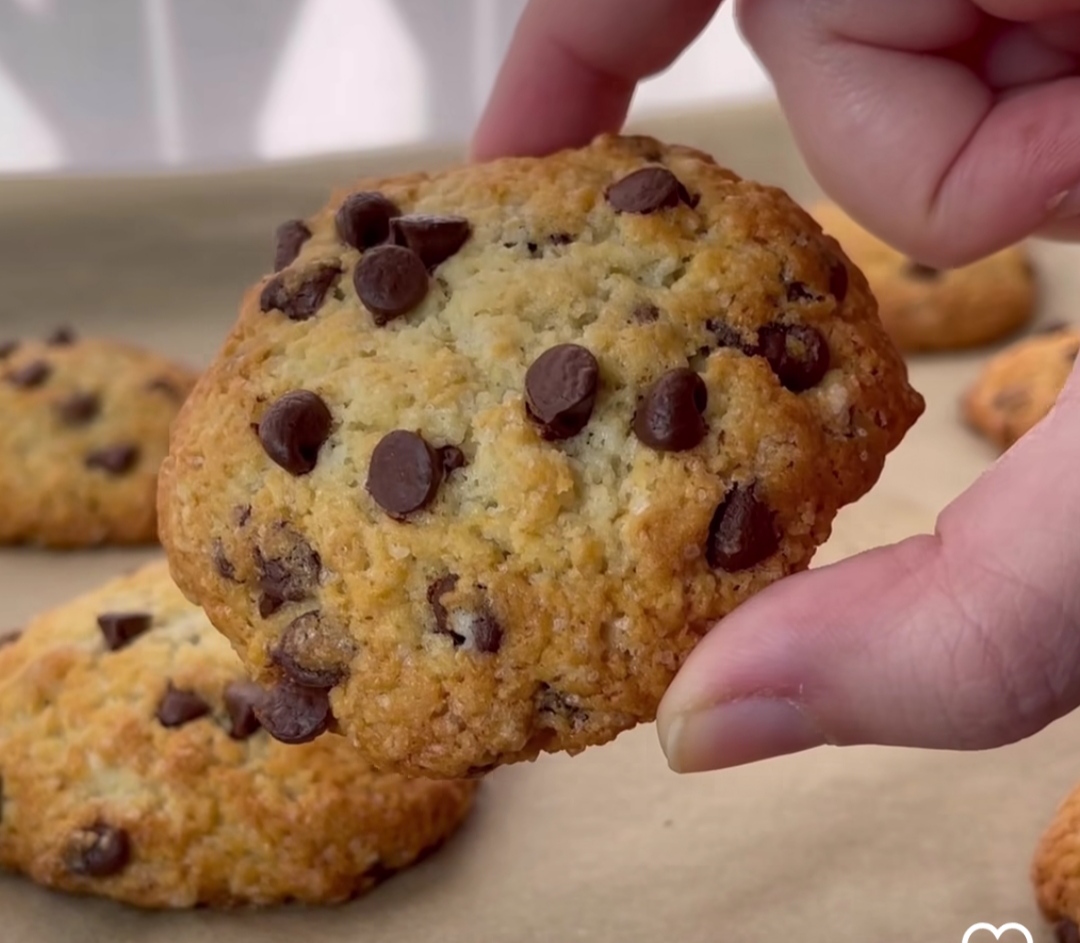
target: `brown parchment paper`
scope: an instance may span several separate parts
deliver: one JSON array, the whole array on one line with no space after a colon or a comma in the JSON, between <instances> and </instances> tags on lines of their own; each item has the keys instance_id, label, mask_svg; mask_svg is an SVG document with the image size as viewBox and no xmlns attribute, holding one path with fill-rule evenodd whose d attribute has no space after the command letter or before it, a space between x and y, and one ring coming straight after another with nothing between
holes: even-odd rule
<instances>
[{"instance_id":1,"label":"brown parchment paper","mask_svg":"<svg viewBox=\"0 0 1080 943\"><path fill-rule=\"evenodd\" d=\"M1051 939L1034 909L1027 874L1033 846L1060 799L1080 779L1079 714L1016 746L970 755L876 748L823 749L721 774L678 777L668 771L650 726L576 758L550 757L491 775L470 824L440 854L358 902L333 909L286 908L260 913L143 913L107 902L58 896L15 877L0 877L0 943L383 943L387 941L538 943L672 941L680 943L843 943L959 943L972 923L1021 922L1040 940ZM198 364L208 361L233 319L238 296L269 264L274 225L320 206L329 188L361 174L436 166L457 157L453 152L412 150L212 176L125 181L12 181L0 183L0 335L47 331L55 324L141 340ZM913 360L912 379L928 400L928 413L893 457L879 486L859 504L843 512L818 564L932 528L936 512L990 464L995 452L959 425L956 399L990 352ZM762 107L716 114L689 114L652 122L646 129L666 138L700 146L745 175L783 185L804 202L818 196L775 110ZM0 628L21 620L153 555L155 551L54 554L0 550ZM1036 251L1046 290L1040 320L1080 320L1080 250L1040 244ZM970 943L991 943L985 932ZM1022 943L1015 932L1002 943Z\"/></svg>"}]
</instances>

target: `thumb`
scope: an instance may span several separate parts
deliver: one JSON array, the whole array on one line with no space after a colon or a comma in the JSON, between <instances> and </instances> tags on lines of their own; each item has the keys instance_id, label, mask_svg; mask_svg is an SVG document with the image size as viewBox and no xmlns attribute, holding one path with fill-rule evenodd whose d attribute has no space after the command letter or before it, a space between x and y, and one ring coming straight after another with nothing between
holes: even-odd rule
<instances>
[{"instance_id":1,"label":"thumb","mask_svg":"<svg viewBox=\"0 0 1080 943\"><path fill-rule=\"evenodd\" d=\"M1080 461L1080 442L1072 431L1080 405L1080 386L1074 374L1052 413L939 517L936 535L917 537L781 581L741 606L701 641L667 692L658 715L658 732L672 768L681 772L723 768L822 745L875 744L982 750L1026 737L1080 704L1080 546L1074 522L1080 518L1080 492L1073 473Z\"/></svg>"}]
</instances>

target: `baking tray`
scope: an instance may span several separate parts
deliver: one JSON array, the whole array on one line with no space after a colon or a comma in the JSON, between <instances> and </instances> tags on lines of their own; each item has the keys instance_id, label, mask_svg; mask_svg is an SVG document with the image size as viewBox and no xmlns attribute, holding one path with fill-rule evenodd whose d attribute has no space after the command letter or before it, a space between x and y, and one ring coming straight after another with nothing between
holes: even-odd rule
<instances>
[{"instance_id":1,"label":"baking tray","mask_svg":"<svg viewBox=\"0 0 1080 943\"><path fill-rule=\"evenodd\" d=\"M1020 922L1039 940L1051 938L1034 907L1027 874L1033 846L1060 799L1080 779L1080 714L1019 744L991 752L960 754L879 748L824 748L725 773L680 777L668 771L650 726L572 759L559 755L495 772L485 784L474 818L439 854L352 904L326 909L281 908L264 912L146 913L103 901L59 896L16 877L0 877L0 943L383 943L387 941L537 943L551 941L716 943L961 941L972 924ZM241 291L268 268L276 223L318 209L331 187L362 175L438 167L459 158L454 151L413 149L350 156L220 175L119 180L14 180L0 183L0 334L43 333L58 324L143 342L200 365L208 362L231 324ZM957 398L992 351L913 359L912 382L927 397L927 413L889 462L878 487L860 503L842 512L817 564L933 528L936 513L993 462L996 453L959 424ZM775 108L765 106L658 118L636 129L700 147L743 174L783 186L804 204L819 196ZM160 552L152 550L51 554L0 550L0 622L10 626ZM1040 321L1075 320L1074 300L1080 292L1080 249L1039 244L1034 247L1044 291Z\"/></svg>"}]
</instances>

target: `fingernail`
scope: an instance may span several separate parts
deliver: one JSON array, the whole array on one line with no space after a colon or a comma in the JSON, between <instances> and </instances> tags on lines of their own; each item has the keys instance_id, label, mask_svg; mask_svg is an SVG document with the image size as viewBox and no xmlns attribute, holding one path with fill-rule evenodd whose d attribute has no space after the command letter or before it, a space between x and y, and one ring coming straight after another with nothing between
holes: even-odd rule
<instances>
[{"instance_id":1,"label":"fingernail","mask_svg":"<svg viewBox=\"0 0 1080 943\"><path fill-rule=\"evenodd\" d=\"M662 748L673 771L685 773L728 768L805 750L826 744L826 738L801 707L789 700L753 697L678 714L658 729Z\"/></svg>"},{"instance_id":2,"label":"fingernail","mask_svg":"<svg viewBox=\"0 0 1080 943\"><path fill-rule=\"evenodd\" d=\"M1080 215L1080 186L1071 190L1060 193L1049 202L1048 210L1051 218L1057 220L1074 218Z\"/></svg>"}]
</instances>

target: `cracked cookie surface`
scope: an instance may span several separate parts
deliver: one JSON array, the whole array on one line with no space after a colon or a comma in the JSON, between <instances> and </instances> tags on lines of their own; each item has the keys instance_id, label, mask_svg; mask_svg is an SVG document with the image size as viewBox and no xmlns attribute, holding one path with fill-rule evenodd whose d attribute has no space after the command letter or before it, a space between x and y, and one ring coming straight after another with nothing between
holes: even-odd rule
<instances>
[{"instance_id":1,"label":"cracked cookie surface","mask_svg":"<svg viewBox=\"0 0 1080 943\"><path fill-rule=\"evenodd\" d=\"M272 708L264 691L249 681L228 643L174 585L162 560L34 619L19 638L0 645L0 864L60 890L109 897L144 907L267 905L290 900L315 904L340 901L362 893L446 839L468 814L476 782L407 780L374 772L347 743L336 737L288 747L267 736L262 720Z\"/></svg>"},{"instance_id":2,"label":"cracked cookie surface","mask_svg":"<svg viewBox=\"0 0 1080 943\"><path fill-rule=\"evenodd\" d=\"M327 693L335 729L379 768L432 776L462 776L551 751L578 751L653 718L661 695L685 657L713 622L765 585L807 566L840 507L865 493L924 406L880 324L864 277L800 208L778 190L742 181L699 152L644 139L607 136L581 150L360 183L310 218L281 226L273 273L247 293L238 323L182 414L160 488L163 537L177 581L209 614L260 682Z\"/></svg>"},{"instance_id":3,"label":"cracked cookie surface","mask_svg":"<svg viewBox=\"0 0 1080 943\"><path fill-rule=\"evenodd\" d=\"M837 239L856 265L863 270L878 301L880 319L899 349L908 353L957 350L988 345L1020 330L1034 318L1037 304L1037 283L1027 247L1015 245L970 265L945 271L916 263L860 227L835 205L822 204L811 211L827 233Z\"/></svg>"},{"instance_id":4,"label":"cracked cookie surface","mask_svg":"<svg viewBox=\"0 0 1080 943\"><path fill-rule=\"evenodd\" d=\"M45 340L0 341L0 515L0 544L29 543L58 548L113 544L140 544L156 542L156 493L158 468L167 451L170 426L195 382L195 373L154 353L124 343L78 336L63 328Z\"/></svg>"}]
</instances>

